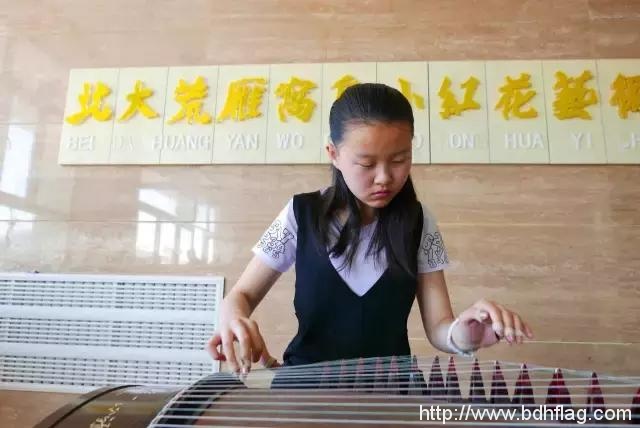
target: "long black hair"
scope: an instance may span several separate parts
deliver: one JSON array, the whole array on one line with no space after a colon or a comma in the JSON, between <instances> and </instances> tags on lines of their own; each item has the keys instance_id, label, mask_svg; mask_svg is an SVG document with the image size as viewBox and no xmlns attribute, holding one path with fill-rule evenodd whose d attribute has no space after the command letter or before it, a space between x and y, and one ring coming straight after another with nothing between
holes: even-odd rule
<instances>
[{"instance_id":1,"label":"long black hair","mask_svg":"<svg viewBox=\"0 0 640 428\"><path fill-rule=\"evenodd\" d=\"M422 225L421 207L417 199L410 175L399 193L384 207L377 210L378 220L366 253L377 261L384 250L389 268L393 272L403 271L412 276L416 276L417 250L420 239L419 231ZM384 84L372 83L351 85L333 104L330 113L330 133L331 139L336 148L341 144L347 127L360 124L404 122L410 125L412 136L414 131L414 120L411 105L401 92ZM333 184L322 196L320 204L320 213L314 225L317 240L323 249L331 245L332 226L335 222L337 211L346 210L347 219L339 234L338 238L329 250L329 254L335 257L345 255L345 265L351 267L358 245L362 222L358 200L348 187L341 172L331 164Z\"/></svg>"}]
</instances>

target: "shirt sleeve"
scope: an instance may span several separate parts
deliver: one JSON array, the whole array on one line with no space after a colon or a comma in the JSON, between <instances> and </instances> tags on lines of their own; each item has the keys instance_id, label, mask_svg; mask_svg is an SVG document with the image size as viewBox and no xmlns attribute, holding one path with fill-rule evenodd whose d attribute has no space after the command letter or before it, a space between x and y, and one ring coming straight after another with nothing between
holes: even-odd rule
<instances>
[{"instance_id":1,"label":"shirt sleeve","mask_svg":"<svg viewBox=\"0 0 640 428\"><path fill-rule=\"evenodd\" d=\"M445 245L435 217L425 205L422 204L424 221L423 225L422 236L417 258L418 262L418 273L426 273L446 269L449 265L449 260Z\"/></svg>"},{"instance_id":2,"label":"shirt sleeve","mask_svg":"<svg viewBox=\"0 0 640 428\"><path fill-rule=\"evenodd\" d=\"M251 251L270 267L280 272L285 272L295 263L297 240L297 224L293 209L293 198L289 201L252 249Z\"/></svg>"}]
</instances>

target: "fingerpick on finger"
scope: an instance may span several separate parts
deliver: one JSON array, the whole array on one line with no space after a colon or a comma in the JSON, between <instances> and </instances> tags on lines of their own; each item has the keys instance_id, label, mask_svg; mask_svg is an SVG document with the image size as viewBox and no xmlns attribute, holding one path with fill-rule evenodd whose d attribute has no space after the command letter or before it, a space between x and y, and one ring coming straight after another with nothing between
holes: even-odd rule
<instances>
[{"instance_id":1,"label":"fingerpick on finger","mask_svg":"<svg viewBox=\"0 0 640 428\"><path fill-rule=\"evenodd\" d=\"M513 328L509 327L506 327L504 330L504 334L507 341L511 343L512 342L515 340L515 334Z\"/></svg>"},{"instance_id":2,"label":"fingerpick on finger","mask_svg":"<svg viewBox=\"0 0 640 428\"><path fill-rule=\"evenodd\" d=\"M500 322L494 321L492 325L492 327L495 333L500 337L504 337L503 325Z\"/></svg>"}]
</instances>

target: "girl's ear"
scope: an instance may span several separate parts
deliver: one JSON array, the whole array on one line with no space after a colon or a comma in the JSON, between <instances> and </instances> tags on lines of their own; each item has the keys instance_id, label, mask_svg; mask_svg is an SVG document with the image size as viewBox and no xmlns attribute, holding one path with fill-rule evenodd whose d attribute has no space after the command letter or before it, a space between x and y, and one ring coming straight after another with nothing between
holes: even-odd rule
<instances>
[{"instance_id":1,"label":"girl's ear","mask_svg":"<svg viewBox=\"0 0 640 428\"><path fill-rule=\"evenodd\" d=\"M336 147L332 141L328 140L327 144L325 147L328 156L334 166L335 167L339 169L337 165L338 151Z\"/></svg>"}]
</instances>

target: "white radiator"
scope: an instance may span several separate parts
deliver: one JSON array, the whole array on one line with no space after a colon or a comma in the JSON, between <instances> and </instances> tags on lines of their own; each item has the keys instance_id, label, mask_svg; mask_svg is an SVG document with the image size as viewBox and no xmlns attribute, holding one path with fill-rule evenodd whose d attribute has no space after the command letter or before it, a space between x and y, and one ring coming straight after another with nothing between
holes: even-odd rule
<instances>
[{"instance_id":1,"label":"white radiator","mask_svg":"<svg viewBox=\"0 0 640 428\"><path fill-rule=\"evenodd\" d=\"M220 277L125 276L111 275L21 274L0 274L0 388L41 391L70 392L86 392L105 385L124 384L165 385L185 386L206 375L219 370L219 362L213 362L204 349L205 344L215 329L219 304L223 296L224 279Z\"/></svg>"}]
</instances>

